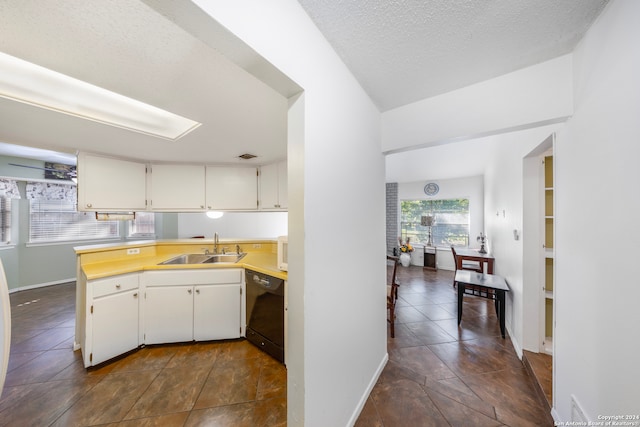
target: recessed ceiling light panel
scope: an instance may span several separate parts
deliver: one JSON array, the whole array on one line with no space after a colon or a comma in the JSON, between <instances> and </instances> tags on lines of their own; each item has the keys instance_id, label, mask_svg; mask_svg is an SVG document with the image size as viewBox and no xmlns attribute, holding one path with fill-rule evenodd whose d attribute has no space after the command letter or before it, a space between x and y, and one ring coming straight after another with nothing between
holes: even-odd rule
<instances>
[{"instance_id":1,"label":"recessed ceiling light panel","mask_svg":"<svg viewBox=\"0 0 640 427\"><path fill-rule=\"evenodd\" d=\"M0 52L0 96L8 99L129 130L171 140L176 140L198 127L200 123L133 99L14 57Z\"/></svg>"}]
</instances>

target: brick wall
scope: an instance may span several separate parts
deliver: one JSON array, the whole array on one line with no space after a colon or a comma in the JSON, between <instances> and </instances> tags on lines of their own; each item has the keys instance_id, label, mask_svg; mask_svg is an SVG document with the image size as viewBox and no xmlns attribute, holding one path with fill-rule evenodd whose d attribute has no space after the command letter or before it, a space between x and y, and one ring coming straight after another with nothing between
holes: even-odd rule
<instances>
[{"instance_id":1,"label":"brick wall","mask_svg":"<svg viewBox=\"0 0 640 427\"><path fill-rule=\"evenodd\" d=\"M397 239L399 235L398 224L399 224L398 215L399 206L398 197L398 183L386 183L386 231L387 253L392 254L394 248L398 246L398 242Z\"/></svg>"}]
</instances>

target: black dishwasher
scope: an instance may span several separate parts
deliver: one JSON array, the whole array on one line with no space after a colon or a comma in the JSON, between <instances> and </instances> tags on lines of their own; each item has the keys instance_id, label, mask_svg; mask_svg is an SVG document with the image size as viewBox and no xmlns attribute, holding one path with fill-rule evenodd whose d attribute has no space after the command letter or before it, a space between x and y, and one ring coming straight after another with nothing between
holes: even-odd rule
<instances>
[{"instance_id":1,"label":"black dishwasher","mask_svg":"<svg viewBox=\"0 0 640 427\"><path fill-rule=\"evenodd\" d=\"M255 345L284 364L284 280L248 269L246 273L246 338Z\"/></svg>"}]
</instances>

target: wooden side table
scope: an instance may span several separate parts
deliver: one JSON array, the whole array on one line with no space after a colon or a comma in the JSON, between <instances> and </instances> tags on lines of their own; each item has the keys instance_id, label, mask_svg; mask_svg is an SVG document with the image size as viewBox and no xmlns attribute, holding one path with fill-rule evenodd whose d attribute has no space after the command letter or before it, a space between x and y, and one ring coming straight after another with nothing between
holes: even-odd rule
<instances>
[{"instance_id":1,"label":"wooden side table","mask_svg":"<svg viewBox=\"0 0 640 427\"><path fill-rule=\"evenodd\" d=\"M432 270L437 270L437 248L429 246L424 246L424 268Z\"/></svg>"}]
</instances>

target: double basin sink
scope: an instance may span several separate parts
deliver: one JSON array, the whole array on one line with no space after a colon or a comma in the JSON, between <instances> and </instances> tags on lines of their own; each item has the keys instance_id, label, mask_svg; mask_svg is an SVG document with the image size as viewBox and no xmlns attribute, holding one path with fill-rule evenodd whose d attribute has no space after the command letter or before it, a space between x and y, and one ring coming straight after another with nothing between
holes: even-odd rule
<instances>
[{"instance_id":1,"label":"double basin sink","mask_svg":"<svg viewBox=\"0 0 640 427\"><path fill-rule=\"evenodd\" d=\"M236 253L214 254L204 254L196 253L194 254L185 254L177 256L163 262L159 263L159 265L175 265L196 264L219 263L235 263L241 260L247 253Z\"/></svg>"}]
</instances>

